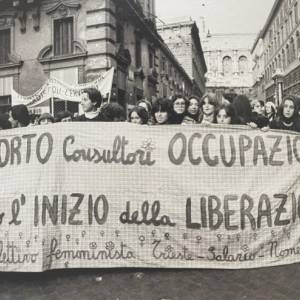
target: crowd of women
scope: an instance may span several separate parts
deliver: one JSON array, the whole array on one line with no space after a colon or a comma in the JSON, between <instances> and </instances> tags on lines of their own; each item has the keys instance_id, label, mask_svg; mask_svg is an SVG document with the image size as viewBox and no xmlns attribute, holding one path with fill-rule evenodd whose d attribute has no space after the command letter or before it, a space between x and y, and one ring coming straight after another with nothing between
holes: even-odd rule
<instances>
[{"instance_id":1,"label":"crowd of women","mask_svg":"<svg viewBox=\"0 0 300 300\"><path fill-rule=\"evenodd\" d=\"M231 102L224 100L221 104L217 100L216 95L212 93L207 93L200 99L195 96L186 98L181 95L175 95L172 99L160 98L152 103L144 99L139 101L128 113L127 121L133 123L142 125L189 124L200 124L205 125L214 124L233 125L237 124L244 125L266 131L270 129L290 130L300 132L300 122L298 98L292 95L286 96L278 108L273 102L265 102L257 100L251 101L244 95L237 95ZM47 124L57 122L75 121L80 122L90 121L111 122L117 122L126 121L126 113L122 106L114 102L102 104L102 98L100 92L93 88L82 90L81 100L80 104L84 113L81 115L75 116L68 111L63 111L58 113L55 119L50 113L45 113L39 116L33 116L29 114L26 105L17 105L12 107L9 114L0 114L0 129L7 129L11 128Z\"/></svg>"}]
</instances>

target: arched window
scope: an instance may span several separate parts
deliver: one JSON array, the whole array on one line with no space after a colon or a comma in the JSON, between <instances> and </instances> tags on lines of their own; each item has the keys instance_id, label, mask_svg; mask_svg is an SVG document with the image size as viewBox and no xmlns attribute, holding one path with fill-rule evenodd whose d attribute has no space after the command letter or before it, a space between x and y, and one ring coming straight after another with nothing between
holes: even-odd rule
<instances>
[{"instance_id":1,"label":"arched window","mask_svg":"<svg viewBox=\"0 0 300 300\"><path fill-rule=\"evenodd\" d=\"M290 63L290 56L289 45L286 45L286 65L288 66Z\"/></svg>"},{"instance_id":2,"label":"arched window","mask_svg":"<svg viewBox=\"0 0 300 300\"><path fill-rule=\"evenodd\" d=\"M240 56L238 61L238 65L239 73L247 73L248 69L248 61L246 56Z\"/></svg>"},{"instance_id":3,"label":"arched window","mask_svg":"<svg viewBox=\"0 0 300 300\"><path fill-rule=\"evenodd\" d=\"M230 56L225 56L223 59L223 73L228 75L229 74L233 73L232 72L232 60Z\"/></svg>"},{"instance_id":4,"label":"arched window","mask_svg":"<svg viewBox=\"0 0 300 300\"><path fill-rule=\"evenodd\" d=\"M278 58L278 66L281 70L282 69L282 65L281 56L279 53Z\"/></svg>"}]
</instances>

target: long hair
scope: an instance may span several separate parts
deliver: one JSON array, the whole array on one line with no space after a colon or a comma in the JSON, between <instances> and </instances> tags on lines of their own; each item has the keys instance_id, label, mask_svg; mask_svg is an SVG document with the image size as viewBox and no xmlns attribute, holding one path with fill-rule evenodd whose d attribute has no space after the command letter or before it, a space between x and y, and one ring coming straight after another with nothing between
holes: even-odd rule
<instances>
[{"instance_id":1,"label":"long hair","mask_svg":"<svg viewBox=\"0 0 300 300\"><path fill-rule=\"evenodd\" d=\"M149 115L145 108L144 108L140 106L135 106L129 113L128 117L128 121L131 122L131 116L133 112L136 112L138 116L139 116L141 120L143 125L148 123L149 117Z\"/></svg>"},{"instance_id":2,"label":"long hair","mask_svg":"<svg viewBox=\"0 0 300 300\"><path fill-rule=\"evenodd\" d=\"M299 118L299 107L298 102L295 96L291 95L288 95L284 97L283 100L278 109L278 118L281 120L286 120L286 118L283 114L284 106L285 101L289 100L293 102L294 106L294 112L291 118L290 117L290 121L294 121L295 119Z\"/></svg>"},{"instance_id":3,"label":"long hair","mask_svg":"<svg viewBox=\"0 0 300 300\"><path fill-rule=\"evenodd\" d=\"M240 124L240 122L236 115L235 109L234 108L232 104L223 104L217 108L215 112L215 119L217 122L217 117L218 113L222 110L225 110L227 116L231 118L231 120L230 124Z\"/></svg>"},{"instance_id":4,"label":"long hair","mask_svg":"<svg viewBox=\"0 0 300 300\"><path fill-rule=\"evenodd\" d=\"M200 111L199 121L200 123L203 121L204 117L203 107L205 103L206 98L207 99L209 104L213 105L214 106L213 119L213 123L216 123L215 114L215 112L219 105L218 102L217 97L215 93L210 92L203 95L200 101L200 107L199 105Z\"/></svg>"},{"instance_id":5,"label":"long hair","mask_svg":"<svg viewBox=\"0 0 300 300\"><path fill-rule=\"evenodd\" d=\"M242 124L245 124L251 122L252 111L251 108L250 102L247 96L243 95L238 95L233 101L232 105L233 105L235 111L237 116Z\"/></svg>"},{"instance_id":6,"label":"long hair","mask_svg":"<svg viewBox=\"0 0 300 300\"><path fill-rule=\"evenodd\" d=\"M265 104L265 109L268 104L269 104L271 108L271 111L270 115L267 115L267 113L265 113L268 118L270 121L274 119L275 119L277 112L277 110L275 104L271 101L267 101ZM266 109L265 110L266 112Z\"/></svg>"},{"instance_id":7,"label":"long hair","mask_svg":"<svg viewBox=\"0 0 300 300\"><path fill-rule=\"evenodd\" d=\"M157 123L157 121L155 117L155 113L160 112L166 112L168 116L167 124L168 122L169 124L169 120L171 112L171 101L165 98L159 98L153 103L152 110L152 117L155 123Z\"/></svg>"},{"instance_id":8,"label":"long hair","mask_svg":"<svg viewBox=\"0 0 300 300\"><path fill-rule=\"evenodd\" d=\"M201 99L200 102L200 106L201 110L202 108L205 103L205 99L208 99L208 103L215 106L215 109L218 105L218 102L216 94L214 93L209 92L209 93L204 94Z\"/></svg>"},{"instance_id":9,"label":"long hair","mask_svg":"<svg viewBox=\"0 0 300 300\"><path fill-rule=\"evenodd\" d=\"M187 113L186 111L187 116L188 116L193 119L197 122L199 121L200 111L201 113L200 106L200 99L196 96L193 95L188 98L188 100ZM194 115L190 114L188 111L188 109L190 105L192 99L195 99L197 101L198 105L198 112Z\"/></svg>"}]
</instances>

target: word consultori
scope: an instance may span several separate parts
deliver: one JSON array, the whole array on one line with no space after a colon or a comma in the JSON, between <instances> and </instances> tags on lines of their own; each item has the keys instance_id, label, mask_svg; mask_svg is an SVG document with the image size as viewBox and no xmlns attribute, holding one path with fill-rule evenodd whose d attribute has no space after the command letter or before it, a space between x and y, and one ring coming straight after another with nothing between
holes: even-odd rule
<instances>
[{"instance_id":1,"label":"word consultori","mask_svg":"<svg viewBox=\"0 0 300 300\"><path fill-rule=\"evenodd\" d=\"M262 194L256 199L246 194L240 196L232 194L226 195L222 198L215 195L204 196L196 200L191 198L187 198L186 203L186 227L192 229L198 229L207 228L211 230L225 229L229 231L235 231L248 229L249 227L253 230L269 227L282 227L299 222L300 216L300 195L297 196L294 192L290 194L276 194L272 195Z\"/></svg>"},{"instance_id":2,"label":"word consultori","mask_svg":"<svg viewBox=\"0 0 300 300\"><path fill-rule=\"evenodd\" d=\"M295 161L300 163L300 135L281 135L277 134L261 135L257 135L253 137L246 135L239 135L207 134L203 135L197 132L188 137L182 133L177 133L170 141L168 149L168 154L170 162L176 165L181 165L185 163L189 163L196 166L203 164L213 167L222 165L226 167L239 166L259 165L270 166L281 166L285 164L291 165Z\"/></svg>"}]
</instances>

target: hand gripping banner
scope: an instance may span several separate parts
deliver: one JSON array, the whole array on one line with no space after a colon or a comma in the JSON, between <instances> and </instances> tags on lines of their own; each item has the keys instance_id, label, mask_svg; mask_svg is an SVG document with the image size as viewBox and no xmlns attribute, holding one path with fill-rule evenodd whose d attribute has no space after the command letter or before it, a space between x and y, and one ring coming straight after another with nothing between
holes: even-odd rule
<instances>
[{"instance_id":1,"label":"hand gripping banner","mask_svg":"<svg viewBox=\"0 0 300 300\"><path fill-rule=\"evenodd\" d=\"M269 131L265 133L237 126L224 128L217 125L208 127L194 126L144 126L127 123L68 123L0 131L0 271L38 272L51 269L72 268L110 268L119 267L180 268L253 268L295 263L300 261L300 135L292 132Z\"/></svg>"}]
</instances>

